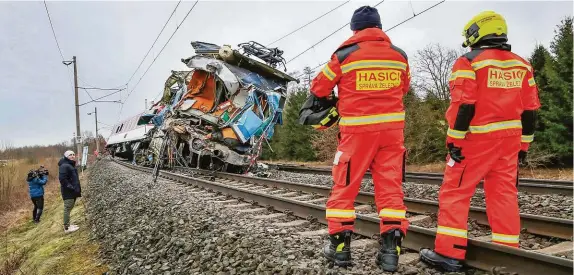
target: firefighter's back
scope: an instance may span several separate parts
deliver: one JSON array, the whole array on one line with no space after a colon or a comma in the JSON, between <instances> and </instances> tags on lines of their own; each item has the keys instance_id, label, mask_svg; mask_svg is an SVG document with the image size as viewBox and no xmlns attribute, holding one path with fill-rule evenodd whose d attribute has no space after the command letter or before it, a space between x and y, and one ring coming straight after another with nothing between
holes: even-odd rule
<instances>
[{"instance_id":1,"label":"firefighter's back","mask_svg":"<svg viewBox=\"0 0 574 275\"><path fill-rule=\"evenodd\" d=\"M409 70L407 56L401 49L391 44L389 38L378 40L366 34L361 37L357 37L358 40L363 40L347 48L337 51L345 55L341 63L342 76L338 86L339 95L339 102L338 107L341 118L342 131L362 132L367 131L374 131L386 129L400 129L404 127L404 116L403 97L409 86ZM372 32L379 32L384 35L379 29Z\"/></svg>"},{"instance_id":2,"label":"firefighter's back","mask_svg":"<svg viewBox=\"0 0 574 275\"><path fill-rule=\"evenodd\" d=\"M463 61L456 64L462 68L467 67L469 76L475 79L476 91L472 97L475 102L475 114L470 124L467 139L487 139L521 135L521 114L531 103L531 88L534 84L531 66L528 62L508 49L476 49L462 56ZM456 102L458 89L453 89L453 96ZM454 117L457 115L451 112L450 117ZM450 84L456 86L458 82Z\"/></svg>"}]
</instances>

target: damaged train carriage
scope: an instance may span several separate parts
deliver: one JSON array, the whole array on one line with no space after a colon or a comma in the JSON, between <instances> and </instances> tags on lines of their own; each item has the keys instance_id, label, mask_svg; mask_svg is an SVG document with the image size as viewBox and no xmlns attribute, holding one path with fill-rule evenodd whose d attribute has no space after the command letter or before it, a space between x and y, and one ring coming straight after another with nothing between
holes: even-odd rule
<instances>
[{"instance_id":1,"label":"damaged train carriage","mask_svg":"<svg viewBox=\"0 0 574 275\"><path fill-rule=\"evenodd\" d=\"M226 46L220 47L216 45L200 42L191 42L197 54L182 61L192 70L188 71L174 71L166 82L162 100L153 106L141 119L142 123L148 121L156 126L147 135L146 139L140 141L137 148L133 148L135 162L150 166L159 160L159 164L164 167L182 166L239 173L246 172L252 167L259 156L265 143L272 138L275 124L282 124L282 112L285 102L288 82L297 80L273 67L276 63L271 61L265 64L245 55L253 52L253 44L247 43L243 44L243 53Z\"/></svg>"}]
</instances>

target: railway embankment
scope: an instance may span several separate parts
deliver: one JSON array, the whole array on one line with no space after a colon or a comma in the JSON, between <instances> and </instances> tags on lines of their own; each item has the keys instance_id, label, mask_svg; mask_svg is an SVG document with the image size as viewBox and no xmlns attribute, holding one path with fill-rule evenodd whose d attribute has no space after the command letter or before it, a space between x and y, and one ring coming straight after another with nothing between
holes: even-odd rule
<instances>
[{"instance_id":1,"label":"railway embankment","mask_svg":"<svg viewBox=\"0 0 574 275\"><path fill-rule=\"evenodd\" d=\"M214 192L160 178L154 185L149 174L133 170L104 159L93 167L89 179L89 191L90 201L87 208L92 225L92 234L101 244L101 255L108 263L112 274L381 274L374 261L377 248L377 241L358 236L352 246L355 265L349 269L330 268L320 253L321 249L327 238L326 226L311 220L306 220L262 206ZM441 274L419 262L416 252L401 256L401 265L398 274ZM480 271L471 270L466 274L484 274Z\"/></svg>"}]
</instances>

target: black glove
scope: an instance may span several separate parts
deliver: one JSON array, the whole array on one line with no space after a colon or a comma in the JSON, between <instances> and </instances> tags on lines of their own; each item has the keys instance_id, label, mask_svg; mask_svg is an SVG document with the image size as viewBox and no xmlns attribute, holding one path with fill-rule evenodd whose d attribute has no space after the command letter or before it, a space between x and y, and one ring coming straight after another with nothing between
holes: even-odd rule
<instances>
[{"instance_id":1,"label":"black glove","mask_svg":"<svg viewBox=\"0 0 574 275\"><path fill-rule=\"evenodd\" d=\"M527 157L527 151L525 151L521 150L520 152L519 150L518 157L519 165L526 165L527 163L526 159Z\"/></svg>"},{"instance_id":2,"label":"black glove","mask_svg":"<svg viewBox=\"0 0 574 275\"><path fill-rule=\"evenodd\" d=\"M456 162L461 163L461 161L465 159L465 158L461 153L462 148L458 147L455 147L453 143L448 143L447 145L449 152L450 157Z\"/></svg>"}]
</instances>

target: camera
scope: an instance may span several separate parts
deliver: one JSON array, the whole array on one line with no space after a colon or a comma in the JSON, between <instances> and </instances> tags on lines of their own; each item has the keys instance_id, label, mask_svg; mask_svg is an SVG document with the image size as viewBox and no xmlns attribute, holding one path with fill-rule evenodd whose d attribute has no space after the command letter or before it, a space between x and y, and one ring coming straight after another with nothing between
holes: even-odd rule
<instances>
[{"instance_id":1,"label":"camera","mask_svg":"<svg viewBox=\"0 0 574 275\"><path fill-rule=\"evenodd\" d=\"M47 176L49 175L49 171L45 168L42 166L39 167L41 168L34 170L30 170L28 174L27 179L28 181L34 178L38 177Z\"/></svg>"},{"instance_id":2,"label":"camera","mask_svg":"<svg viewBox=\"0 0 574 275\"><path fill-rule=\"evenodd\" d=\"M43 175L47 176L49 175L49 171L43 166L40 166L40 167L37 171L38 176L45 176Z\"/></svg>"}]
</instances>

